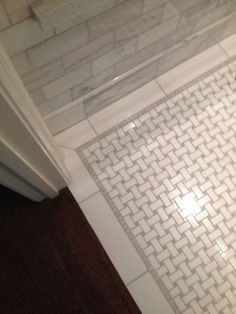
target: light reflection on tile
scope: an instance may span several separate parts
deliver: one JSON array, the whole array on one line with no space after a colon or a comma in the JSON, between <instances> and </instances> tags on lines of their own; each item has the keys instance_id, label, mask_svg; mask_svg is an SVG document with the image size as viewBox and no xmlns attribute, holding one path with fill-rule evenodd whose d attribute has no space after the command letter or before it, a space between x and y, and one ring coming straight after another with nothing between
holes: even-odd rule
<instances>
[{"instance_id":1,"label":"light reflection on tile","mask_svg":"<svg viewBox=\"0 0 236 314\"><path fill-rule=\"evenodd\" d=\"M81 147L78 152L102 192L148 268L162 290L175 312L180 314L225 313L236 313L236 235L235 203L236 193L236 162L235 141L236 109L235 104L236 86L235 82L236 60L231 61L198 80L142 112L133 118L121 124Z\"/></svg>"}]
</instances>

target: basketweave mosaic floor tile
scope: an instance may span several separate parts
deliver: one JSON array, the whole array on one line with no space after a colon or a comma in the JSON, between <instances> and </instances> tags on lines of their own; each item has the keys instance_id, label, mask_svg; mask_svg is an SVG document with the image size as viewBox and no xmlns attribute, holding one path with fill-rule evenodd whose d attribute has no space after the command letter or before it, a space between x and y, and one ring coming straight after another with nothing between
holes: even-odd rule
<instances>
[{"instance_id":1,"label":"basketweave mosaic floor tile","mask_svg":"<svg viewBox=\"0 0 236 314\"><path fill-rule=\"evenodd\" d=\"M78 150L79 155L110 205L116 216L175 312L183 314L222 313L236 313L236 80L236 60L231 60L194 81L100 136L82 146Z\"/></svg>"}]
</instances>

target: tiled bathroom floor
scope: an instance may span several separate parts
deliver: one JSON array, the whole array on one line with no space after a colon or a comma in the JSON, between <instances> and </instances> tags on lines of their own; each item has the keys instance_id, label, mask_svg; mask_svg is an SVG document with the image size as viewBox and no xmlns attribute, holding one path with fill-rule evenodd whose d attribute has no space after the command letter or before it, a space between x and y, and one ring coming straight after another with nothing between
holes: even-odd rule
<instances>
[{"instance_id":1,"label":"tiled bathroom floor","mask_svg":"<svg viewBox=\"0 0 236 314\"><path fill-rule=\"evenodd\" d=\"M236 85L236 59L228 59L236 54L236 37L232 36L220 44L204 52L167 73L81 123L56 136L56 140L65 154L65 161L72 175L70 188L115 266L141 310L144 314L197 313L236 313L236 261L235 257L236 243L236 224L234 216L236 212Z\"/></svg>"}]
</instances>

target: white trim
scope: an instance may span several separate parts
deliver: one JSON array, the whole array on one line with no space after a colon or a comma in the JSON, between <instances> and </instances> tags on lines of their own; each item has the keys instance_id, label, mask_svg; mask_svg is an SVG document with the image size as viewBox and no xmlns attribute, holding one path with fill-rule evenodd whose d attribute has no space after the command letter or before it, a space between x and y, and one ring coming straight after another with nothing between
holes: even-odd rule
<instances>
[{"instance_id":1,"label":"white trim","mask_svg":"<svg viewBox=\"0 0 236 314\"><path fill-rule=\"evenodd\" d=\"M69 180L69 176L64 164L63 159L54 140L47 129L34 104L5 52L0 46L0 98L1 103L0 110L0 161L18 175L26 180L39 191L47 197L52 197L56 196L59 190L65 186Z\"/></svg>"}]
</instances>

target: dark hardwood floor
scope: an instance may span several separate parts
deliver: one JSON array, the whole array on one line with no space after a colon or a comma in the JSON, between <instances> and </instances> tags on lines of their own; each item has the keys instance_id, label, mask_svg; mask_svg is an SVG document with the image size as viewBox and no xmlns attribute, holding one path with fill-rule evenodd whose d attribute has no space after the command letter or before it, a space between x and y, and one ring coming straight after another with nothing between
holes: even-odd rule
<instances>
[{"instance_id":1,"label":"dark hardwood floor","mask_svg":"<svg viewBox=\"0 0 236 314\"><path fill-rule=\"evenodd\" d=\"M73 198L68 189L62 190L59 196L53 200L46 200L40 203L34 203L1 186L0 191L1 206L0 215L0 314L52 314L103 313L116 314L130 313L134 314L141 313L120 278L76 202Z\"/></svg>"}]
</instances>

